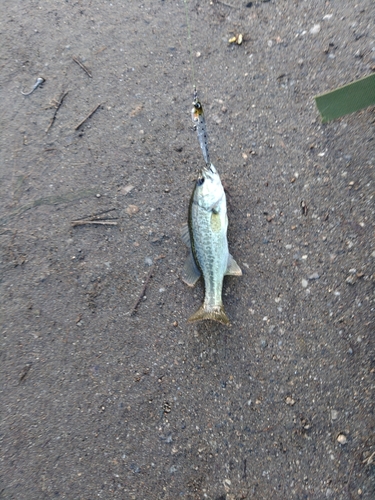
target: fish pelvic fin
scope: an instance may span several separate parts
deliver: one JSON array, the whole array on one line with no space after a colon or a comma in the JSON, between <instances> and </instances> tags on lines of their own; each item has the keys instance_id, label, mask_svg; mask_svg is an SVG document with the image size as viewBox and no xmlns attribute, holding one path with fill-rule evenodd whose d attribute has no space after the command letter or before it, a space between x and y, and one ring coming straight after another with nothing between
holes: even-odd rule
<instances>
[{"instance_id":1,"label":"fish pelvic fin","mask_svg":"<svg viewBox=\"0 0 375 500\"><path fill-rule=\"evenodd\" d=\"M199 269L198 269L194 259L192 251L190 250L189 256L187 258L184 265L181 276L182 281L183 281L189 286L194 287L201 275L201 273Z\"/></svg>"},{"instance_id":2,"label":"fish pelvic fin","mask_svg":"<svg viewBox=\"0 0 375 500\"><path fill-rule=\"evenodd\" d=\"M230 325L230 321L226 314L222 305L211 308L206 307L203 303L202 305L194 314L189 317L188 322L191 322L205 320L210 320L218 322L225 325Z\"/></svg>"},{"instance_id":3,"label":"fish pelvic fin","mask_svg":"<svg viewBox=\"0 0 375 500\"><path fill-rule=\"evenodd\" d=\"M227 275L234 276L242 276L242 271L237 263L231 254L230 253L228 257L227 268L225 274L225 276L229 276Z\"/></svg>"},{"instance_id":4,"label":"fish pelvic fin","mask_svg":"<svg viewBox=\"0 0 375 500\"><path fill-rule=\"evenodd\" d=\"M182 240L189 249L191 248L190 236L188 223L186 223L181 227L180 231L180 235Z\"/></svg>"}]
</instances>

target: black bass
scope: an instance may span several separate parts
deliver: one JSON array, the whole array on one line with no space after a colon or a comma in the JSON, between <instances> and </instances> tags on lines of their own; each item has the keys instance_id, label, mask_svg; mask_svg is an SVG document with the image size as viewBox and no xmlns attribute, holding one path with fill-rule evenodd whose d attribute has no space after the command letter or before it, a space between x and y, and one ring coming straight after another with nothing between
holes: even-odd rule
<instances>
[{"instance_id":1,"label":"black bass","mask_svg":"<svg viewBox=\"0 0 375 500\"><path fill-rule=\"evenodd\" d=\"M191 316L188 321L209 320L217 321L223 324L229 324L229 320L224 310L222 299L222 289L224 276L228 275L241 276L242 272L240 268L229 252L228 248L227 233L228 222L225 193L219 175L214 166L210 164L203 168L197 180L190 203L188 222L181 231L182 239L190 249L190 253L185 263L181 278L188 286L194 286L202 274L203 275L205 290L204 302L198 311Z\"/></svg>"}]
</instances>

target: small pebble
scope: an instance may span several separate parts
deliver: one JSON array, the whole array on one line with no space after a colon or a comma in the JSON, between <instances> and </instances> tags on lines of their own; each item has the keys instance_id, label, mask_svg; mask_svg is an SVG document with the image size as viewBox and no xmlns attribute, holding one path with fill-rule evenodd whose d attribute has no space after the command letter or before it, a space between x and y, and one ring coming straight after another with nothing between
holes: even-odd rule
<instances>
[{"instance_id":1,"label":"small pebble","mask_svg":"<svg viewBox=\"0 0 375 500\"><path fill-rule=\"evenodd\" d=\"M125 195L127 194L134 189L134 186L129 184L130 185L124 186L119 190L120 192L120 194Z\"/></svg>"},{"instance_id":2,"label":"small pebble","mask_svg":"<svg viewBox=\"0 0 375 500\"><path fill-rule=\"evenodd\" d=\"M310 275L308 277L309 280L316 280L320 278L320 275L316 272L315 272Z\"/></svg>"},{"instance_id":3,"label":"small pebble","mask_svg":"<svg viewBox=\"0 0 375 500\"><path fill-rule=\"evenodd\" d=\"M310 33L314 35L319 33L321 29L321 28L320 24L316 24L310 29Z\"/></svg>"},{"instance_id":4,"label":"small pebble","mask_svg":"<svg viewBox=\"0 0 375 500\"><path fill-rule=\"evenodd\" d=\"M339 415L337 410L333 410L332 408L331 413L331 419L333 420L337 420Z\"/></svg>"},{"instance_id":5,"label":"small pebble","mask_svg":"<svg viewBox=\"0 0 375 500\"><path fill-rule=\"evenodd\" d=\"M262 349L263 347L263 349L267 347L268 345L268 343L266 339L262 338L260 341L260 345Z\"/></svg>"},{"instance_id":6,"label":"small pebble","mask_svg":"<svg viewBox=\"0 0 375 500\"><path fill-rule=\"evenodd\" d=\"M347 437L344 435L346 434L340 433L337 438L337 442L338 440L339 444L344 445L347 443Z\"/></svg>"},{"instance_id":7,"label":"small pebble","mask_svg":"<svg viewBox=\"0 0 375 500\"><path fill-rule=\"evenodd\" d=\"M303 288L307 288L308 284L308 281L306 279L302 279L301 282Z\"/></svg>"},{"instance_id":8,"label":"small pebble","mask_svg":"<svg viewBox=\"0 0 375 500\"><path fill-rule=\"evenodd\" d=\"M141 470L136 464L132 464L131 463L130 468L133 472L133 473L137 474L141 472Z\"/></svg>"},{"instance_id":9,"label":"small pebble","mask_svg":"<svg viewBox=\"0 0 375 500\"><path fill-rule=\"evenodd\" d=\"M145 264L149 266L152 266L153 262L151 258L147 257L145 259Z\"/></svg>"},{"instance_id":10,"label":"small pebble","mask_svg":"<svg viewBox=\"0 0 375 500\"><path fill-rule=\"evenodd\" d=\"M287 396L285 399L285 403L290 406L294 406L295 402L295 401L291 396Z\"/></svg>"},{"instance_id":11,"label":"small pebble","mask_svg":"<svg viewBox=\"0 0 375 500\"><path fill-rule=\"evenodd\" d=\"M357 280L357 276L355 275L351 275L347 277L345 281L347 281L345 282L351 285L354 285L355 284Z\"/></svg>"}]
</instances>

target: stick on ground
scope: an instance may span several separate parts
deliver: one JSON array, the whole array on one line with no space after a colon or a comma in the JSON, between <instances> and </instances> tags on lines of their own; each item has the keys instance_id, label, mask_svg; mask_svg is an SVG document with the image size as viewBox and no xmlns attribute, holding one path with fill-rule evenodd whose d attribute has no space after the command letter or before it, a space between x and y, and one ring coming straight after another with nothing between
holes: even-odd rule
<instances>
[{"instance_id":1,"label":"stick on ground","mask_svg":"<svg viewBox=\"0 0 375 500\"><path fill-rule=\"evenodd\" d=\"M87 68L76 56L72 56L73 61L77 63L86 73L90 78L92 78L92 74L91 73Z\"/></svg>"},{"instance_id":2,"label":"stick on ground","mask_svg":"<svg viewBox=\"0 0 375 500\"><path fill-rule=\"evenodd\" d=\"M141 292L130 313L130 316L136 315L137 309L145 294L147 287L153 276L155 268L155 263L151 268L147 276L143 287Z\"/></svg>"},{"instance_id":3,"label":"stick on ground","mask_svg":"<svg viewBox=\"0 0 375 500\"><path fill-rule=\"evenodd\" d=\"M145 280L145 282L140 294L134 305L132 309L128 314L131 316L135 315L137 311L138 307L142 300L145 294L147 288L151 280L154 275L154 273L157 263L157 261L162 259L165 258L165 255L161 255L155 258L155 262L152 266Z\"/></svg>"},{"instance_id":4,"label":"stick on ground","mask_svg":"<svg viewBox=\"0 0 375 500\"><path fill-rule=\"evenodd\" d=\"M108 220L103 220L97 219L99 220L79 220L71 221L71 223L73 227L81 225L88 225L92 224L103 225L116 225L119 223L115 220L110 219Z\"/></svg>"},{"instance_id":5,"label":"stick on ground","mask_svg":"<svg viewBox=\"0 0 375 500\"><path fill-rule=\"evenodd\" d=\"M52 126L56 118L57 113L60 108L62 104L64 99L68 93L70 91L64 91L60 96L60 97L55 107L55 111L53 116L46 130L46 133L49 133L48 132Z\"/></svg>"},{"instance_id":6,"label":"stick on ground","mask_svg":"<svg viewBox=\"0 0 375 500\"><path fill-rule=\"evenodd\" d=\"M99 103L88 115L88 116L81 121L75 128L74 130L77 130L91 117L103 103Z\"/></svg>"},{"instance_id":7,"label":"stick on ground","mask_svg":"<svg viewBox=\"0 0 375 500\"><path fill-rule=\"evenodd\" d=\"M100 215L101 216L117 209L115 208L108 208L110 209L106 209L95 214L92 214L84 216L79 219L75 219L78 220L91 220L89 221L98 220L103 220L105 219L100 219ZM114 219L115 219L115 217L111 217Z\"/></svg>"}]
</instances>

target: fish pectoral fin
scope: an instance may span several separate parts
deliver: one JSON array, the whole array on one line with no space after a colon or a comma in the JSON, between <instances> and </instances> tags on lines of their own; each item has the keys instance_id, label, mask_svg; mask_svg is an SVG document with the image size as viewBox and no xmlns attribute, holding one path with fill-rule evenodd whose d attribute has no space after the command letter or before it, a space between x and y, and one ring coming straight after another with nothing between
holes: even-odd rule
<instances>
[{"instance_id":1,"label":"fish pectoral fin","mask_svg":"<svg viewBox=\"0 0 375 500\"><path fill-rule=\"evenodd\" d=\"M194 260L194 258L192 253L190 250L190 253L185 262L184 265L181 276L182 281L188 285L189 286L193 287L201 276L201 273L196 264Z\"/></svg>"},{"instance_id":2,"label":"fish pectoral fin","mask_svg":"<svg viewBox=\"0 0 375 500\"><path fill-rule=\"evenodd\" d=\"M221 218L219 213L214 211L212 211L210 225L211 225L211 229L214 233L219 232L220 232L221 228Z\"/></svg>"},{"instance_id":3,"label":"fish pectoral fin","mask_svg":"<svg viewBox=\"0 0 375 500\"><path fill-rule=\"evenodd\" d=\"M227 268L225 274L225 276L231 275L232 276L240 276L242 275L242 271L230 253L228 257Z\"/></svg>"},{"instance_id":4,"label":"fish pectoral fin","mask_svg":"<svg viewBox=\"0 0 375 500\"><path fill-rule=\"evenodd\" d=\"M189 227L187 223L186 223L181 227L180 234L182 240L188 248L191 248L190 238L190 234Z\"/></svg>"}]
</instances>

